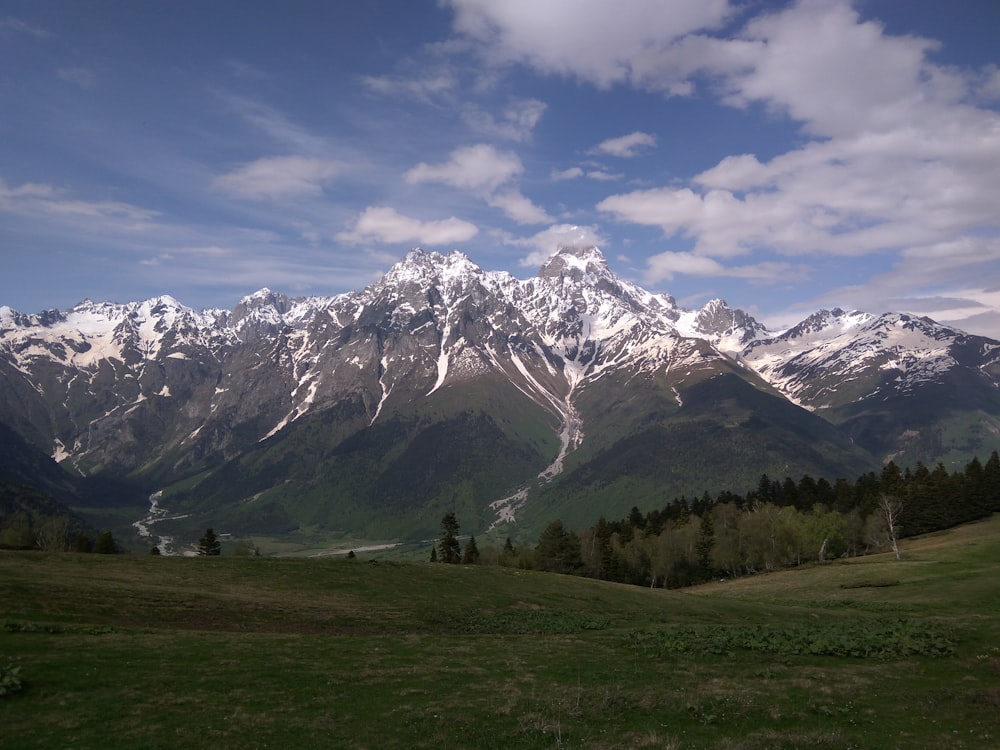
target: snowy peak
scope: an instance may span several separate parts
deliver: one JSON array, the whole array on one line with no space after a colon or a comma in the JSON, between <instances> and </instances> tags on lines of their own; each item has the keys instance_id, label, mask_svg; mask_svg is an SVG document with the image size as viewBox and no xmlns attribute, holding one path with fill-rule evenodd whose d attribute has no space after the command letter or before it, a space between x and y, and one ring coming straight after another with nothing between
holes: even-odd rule
<instances>
[{"instance_id":1,"label":"snowy peak","mask_svg":"<svg viewBox=\"0 0 1000 750\"><path fill-rule=\"evenodd\" d=\"M781 337L786 340L804 338L816 334L821 334L825 337L842 333L866 325L872 321L875 316L857 310L848 312L837 307L830 310L824 309L816 312L786 331Z\"/></svg>"},{"instance_id":2,"label":"snowy peak","mask_svg":"<svg viewBox=\"0 0 1000 750\"><path fill-rule=\"evenodd\" d=\"M702 308L696 315L694 319L694 330L710 338L727 339L733 339L742 344L748 343L756 338L765 331L765 327L743 310L730 308L724 299L713 299Z\"/></svg>"},{"instance_id":3,"label":"snowy peak","mask_svg":"<svg viewBox=\"0 0 1000 750\"><path fill-rule=\"evenodd\" d=\"M447 254L443 254L435 251L427 252L420 248L415 248L407 254L403 260L393 265L376 286L382 287L396 285L439 286L443 284L453 285L483 275L482 269L476 265L463 253L456 251Z\"/></svg>"},{"instance_id":4,"label":"snowy peak","mask_svg":"<svg viewBox=\"0 0 1000 750\"><path fill-rule=\"evenodd\" d=\"M268 335L279 328L284 322L283 317L291 307L291 301L286 295L275 293L266 287L250 295L242 298L233 311L228 324L238 331L240 336L247 339L255 340Z\"/></svg>"},{"instance_id":5,"label":"snowy peak","mask_svg":"<svg viewBox=\"0 0 1000 750\"><path fill-rule=\"evenodd\" d=\"M555 254L545 261L539 270L538 276L542 278L568 278L576 282L582 282L586 276L594 278L615 278L600 250L593 246L586 247L576 246L560 246Z\"/></svg>"}]
</instances>

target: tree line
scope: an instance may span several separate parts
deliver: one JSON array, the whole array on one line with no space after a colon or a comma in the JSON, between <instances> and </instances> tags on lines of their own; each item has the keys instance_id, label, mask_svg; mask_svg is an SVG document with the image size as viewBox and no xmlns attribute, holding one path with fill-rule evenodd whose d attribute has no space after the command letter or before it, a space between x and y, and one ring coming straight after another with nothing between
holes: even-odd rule
<instances>
[{"instance_id":1,"label":"tree line","mask_svg":"<svg viewBox=\"0 0 1000 750\"><path fill-rule=\"evenodd\" d=\"M931 469L921 464L901 469L891 460L879 473L869 472L854 480L829 481L806 476L778 481L763 474L755 488L742 494L726 491L697 498L676 497L662 508L644 514L635 506L627 517L610 521L604 518L577 534L557 519L546 526L535 546L515 550L508 539L502 550L484 549L483 556L490 562L646 586L681 587L721 577L735 577L792 566L892 549L900 556L897 540L980 519L1000 510L1000 458L995 450L984 465L975 457L962 470L950 472L941 464Z\"/></svg>"}]
</instances>

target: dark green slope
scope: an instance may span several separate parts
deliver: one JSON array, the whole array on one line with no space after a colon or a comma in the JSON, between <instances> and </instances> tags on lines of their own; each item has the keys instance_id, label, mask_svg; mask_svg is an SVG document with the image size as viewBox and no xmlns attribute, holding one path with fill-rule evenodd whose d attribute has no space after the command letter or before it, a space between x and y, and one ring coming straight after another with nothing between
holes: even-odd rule
<instances>
[{"instance_id":1,"label":"dark green slope","mask_svg":"<svg viewBox=\"0 0 1000 750\"><path fill-rule=\"evenodd\" d=\"M51 457L26 441L6 425L0 423L0 531L16 526L37 531L43 528L47 522L56 522L69 539L78 534L94 537L95 533L91 527L69 507L79 505L85 497L83 483L63 470Z\"/></svg>"},{"instance_id":2,"label":"dark green slope","mask_svg":"<svg viewBox=\"0 0 1000 750\"><path fill-rule=\"evenodd\" d=\"M80 489L75 478L65 471L47 454L27 441L5 424L0 423L0 480L7 483L31 487L64 503L72 503L79 500Z\"/></svg>"},{"instance_id":3,"label":"dark green slope","mask_svg":"<svg viewBox=\"0 0 1000 750\"><path fill-rule=\"evenodd\" d=\"M361 404L348 404L302 417L271 438L203 476L200 481L167 488L162 502L176 512L192 512L191 518L172 526L171 531L189 533L205 525L237 534L278 534L295 530L350 534L372 538L423 538L437 533L442 514L454 509L470 531L489 522L487 504L539 472L551 461L558 448L552 417L503 379L490 375L454 384L409 404L400 404L370 425L361 421Z\"/></svg>"},{"instance_id":4,"label":"dark green slope","mask_svg":"<svg viewBox=\"0 0 1000 750\"><path fill-rule=\"evenodd\" d=\"M546 518L558 517L574 528L594 523L602 515L610 518L625 516L633 505L645 510L658 508L682 494L689 498L726 489L736 491L754 486L764 472L773 477L852 477L876 467L876 462L829 423L733 373L724 373L696 382L680 391L682 407L661 382L642 389L649 403L646 417L635 420L635 409L626 409L632 418L631 431L608 443L596 426L610 421L606 413L586 425L586 440L602 447L593 452L583 452L567 463L567 471L533 498L524 512L524 522L532 527L544 524ZM589 395L596 404L600 397L596 391ZM612 429L625 432L622 423Z\"/></svg>"},{"instance_id":5,"label":"dark green slope","mask_svg":"<svg viewBox=\"0 0 1000 750\"><path fill-rule=\"evenodd\" d=\"M930 465L940 462L951 468L961 467L974 455L987 456L994 450L1000 450L1000 392L986 375L967 368L955 368L907 392L899 392L892 384L896 374L894 370L884 374L878 390L885 395L879 399L865 399L818 412L858 444L882 461L894 460L899 465L914 465L918 462Z\"/></svg>"}]
</instances>

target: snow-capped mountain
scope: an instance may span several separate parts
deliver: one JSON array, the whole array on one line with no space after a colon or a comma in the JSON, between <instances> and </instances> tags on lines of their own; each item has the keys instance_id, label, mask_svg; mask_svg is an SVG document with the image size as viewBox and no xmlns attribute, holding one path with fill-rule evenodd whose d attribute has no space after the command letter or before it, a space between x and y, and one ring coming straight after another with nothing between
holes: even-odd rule
<instances>
[{"instance_id":1,"label":"snow-capped mountain","mask_svg":"<svg viewBox=\"0 0 1000 750\"><path fill-rule=\"evenodd\" d=\"M0 421L78 473L127 478L143 490L163 489L204 516L223 515L235 526L289 528L309 523L372 529L376 518L395 516L398 535L434 528L441 506L465 505L480 525L519 522L546 511L579 516L608 505L606 512L679 493L730 487L764 473L843 475L887 460L963 460L1000 444L1000 343L909 316L821 310L787 331L769 331L747 314L715 299L700 310L682 310L669 295L653 294L615 276L597 248L560 248L531 280L479 269L466 255L412 251L373 286L346 295L292 299L265 289L244 298L233 311L193 311L168 296L126 305L85 301L71 310L28 315L0 306Z\"/></svg>"}]
</instances>

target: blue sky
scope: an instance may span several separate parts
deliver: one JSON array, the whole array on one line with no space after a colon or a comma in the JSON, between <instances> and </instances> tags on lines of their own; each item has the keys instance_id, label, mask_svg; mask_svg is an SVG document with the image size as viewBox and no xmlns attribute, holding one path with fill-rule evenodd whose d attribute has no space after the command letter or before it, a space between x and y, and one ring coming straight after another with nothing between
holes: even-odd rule
<instances>
[{"instance_id":1,"label":"blue sky","mask_svg":"<svg viewBox=\"0 0 1000 750\"><path fill-rule=\"evenodd\" d=\"M130 301L168 293L193 308L227 307L263 286L292 295L340 293L370 284L411 248L466 252L479 266L528 278L560 243L598 244L618 274L694 308L718 296L774 327L793 323L821 307L910 311L1000 339L1000 4L994 0L805 0L796 3L749 0L370 0L363 3L151 0L1 0L0 22L0 303L27 312L69 307L84 298Z\"/></svg>"}]
</instances>

